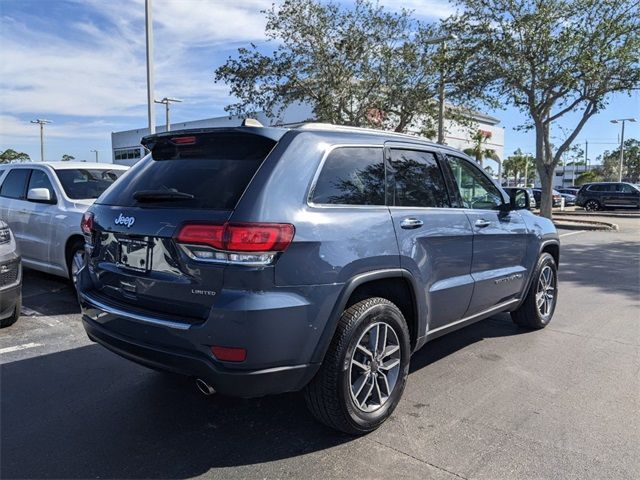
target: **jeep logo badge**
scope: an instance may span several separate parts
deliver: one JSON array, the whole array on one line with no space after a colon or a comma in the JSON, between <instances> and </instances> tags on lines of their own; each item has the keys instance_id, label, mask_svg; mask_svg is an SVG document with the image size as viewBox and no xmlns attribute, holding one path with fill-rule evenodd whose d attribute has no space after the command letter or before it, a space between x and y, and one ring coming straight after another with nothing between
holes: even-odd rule
<instances>
[{"instance_id":1,"label":"jeep logo badge","mask_svg":"<svg viewBox=\"0 0 640 480\"><path fill-rule=\"evenodd\" d=\"M126 226L128 228L129 228L133 225L135 221L135 217L131 216L132 217L124 216L121 212L120 215L114 220L114 224Z\"/></svg>"}]
</instances>

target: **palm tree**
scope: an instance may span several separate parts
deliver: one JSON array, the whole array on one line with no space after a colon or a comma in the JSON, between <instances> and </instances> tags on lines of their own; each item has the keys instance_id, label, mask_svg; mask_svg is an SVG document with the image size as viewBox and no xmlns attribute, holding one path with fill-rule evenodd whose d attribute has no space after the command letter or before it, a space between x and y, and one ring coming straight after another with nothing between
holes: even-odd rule
<instances>
[{"instance_id":1,"label":"palm tree","mask_svg":"<svg viewBox=\"0 0 640 480\"><path fill-rule=\"evenodd\" d=\"M494 160L499 163L501 161L495 151L496 150L485 148L484 144L491 136L491 132L479 130L472 136L473 147L463 150L468 155L474 157L477 163L482 167L483 165L483 160L486 158Z\"/></svg>"}]
</instances>

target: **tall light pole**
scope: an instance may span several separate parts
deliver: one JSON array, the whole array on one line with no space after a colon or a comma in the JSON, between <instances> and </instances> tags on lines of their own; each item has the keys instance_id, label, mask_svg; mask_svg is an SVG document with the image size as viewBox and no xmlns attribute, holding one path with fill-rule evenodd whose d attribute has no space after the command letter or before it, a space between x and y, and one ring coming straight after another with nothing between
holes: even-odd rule
<instances>
[{"instance_id":1,"label":"tall light pole","mask_svg":"<svg viewBox=\"0 0 640 480\"><path fill-rule=\"evenodd\" d=\"M611 123L617 124L618 123L622 123L621 132L620 149L619 172L619 182L623 181L622 180L622 176L624 157L624 138L625 124L628 120L628 122L636 122L636 118L625 118L621 119L617 119L611 120Z\"/></svg>"},{"instance_id":2,"label":"tall light pole","mask_svg":"<svg viewBox=\"0 0 640 480\"><path fill-rule=\"evenodd\" d=\"M156 130L155 123L154 85L153 45L153 31L152 8L152 0L145 0L145 21L146 43L146 60L147 82L148 121L149 133L154 134Z\"/></svg>"},{"instance_id":3,"label":"tall light pole","mask_svg":"<svg viewBox=\"0 0 640 480\"><path fill-rule=\"evenodd\" d=\"M39 124L40 130L40 159L42 163L44 160L44 125L52 123L51 121L44 119L38 119L30 121L30 123L35 124Z\"/></svg>"},{"instance_id":4,"label":"tall light pole","mask_svg":"<svg viewBox=\"0 0 640 480\"><path fill-rule=\"evenodd\" d=\"M95 154L95 160L97 164L99 161L99 159L98 150L93 149L89 151L96 153Z\"/></svg>"},{"instance_id":5,"label":"tall light pole","mask_svg":"<svg viewBox=\"0 0 640 480\"><path fill-rule=\"evenodd\" d=\"M446 59L447 41L457 39L457 35L452 34L444 36L438 37L426 40L425 44L434 44L441 43L441 59L442 63L440 71L440 78L438 90L438 137L437 142L440 144L444 144L444 128L445 106L445 65Z\"/></svg>"},{"instance_id":6,"label":"tall light pole","mask_svg":"<svg viewBox=\"0 0 640 480\"><path fill-rule=\"evenodd\" d=\"M158 101L159 100L154 100L155 103L164 104L165 106L166 129L167 132L170 131L170 117L169 113L170 109L170 103L173 102L182 102L182 100L173 98L164 97L162 100Z\"/></svg>"}]
</instances>

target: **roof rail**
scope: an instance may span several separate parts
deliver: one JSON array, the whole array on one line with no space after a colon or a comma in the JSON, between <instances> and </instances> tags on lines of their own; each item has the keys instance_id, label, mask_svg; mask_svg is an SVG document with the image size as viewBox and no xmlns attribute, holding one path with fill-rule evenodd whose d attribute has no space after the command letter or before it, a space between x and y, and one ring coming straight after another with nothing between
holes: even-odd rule
<instances>
[{"instance_id":1,"label":"roof rail","mask_svg":"<svg viewBox=\"0 0 640 480\"><path fill-rule=\"evenodd\" d=\"M306 122L293 127L291 128L306 130L320 130L337 131L369 133L380 135L385 135L396 136L402 138L409 138L413 140L419 139L427 142L428 140L417 135L409 134L377 129L342 125L337 125L325 123L311 122Z\"/></svg>"}]
</instances>

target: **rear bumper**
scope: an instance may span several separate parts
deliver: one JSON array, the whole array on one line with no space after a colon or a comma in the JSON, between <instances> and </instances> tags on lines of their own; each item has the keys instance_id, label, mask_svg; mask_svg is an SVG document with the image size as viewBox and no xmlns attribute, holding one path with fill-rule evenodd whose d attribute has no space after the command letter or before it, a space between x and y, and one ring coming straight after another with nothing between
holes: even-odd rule
<instances>
[{"instance_id":1,"label":"rear bumper","mask_svg":"<svg viewBox=\"0 0 640 480\"><path fill-rule=\"evenodd\" d=\"M320 365L312 364L278 367L260 370L229 370L215 364L213 360L193 352L163 348L156 345L149 345L113 333L85 315L83 319L83 325L90 339L96 342L122 357L151 368L170 371L181 374L203 379L219 393L241 397L254 397L299 390L305 386L315 374Z\"/></svg>"},{"instance_id":2,"label":"rear bumper","mask_svg":"<svg viewBox=\"0 0 640 480\"><path fill-rule=\"evenodd\" d=\"M219 293L206 321L194 325L178 317L166 316L158 318L132 306L119 303L97 292L87 280L86 269L82 269L78 277L79 300L82 310L84 328L91 339L125 358L152 368L167 370L203 379L219 392L233 396L252 397L300 390L314 377L322 359L313 359L321 338L327 327L333 306L343 286L337 284L294 287L278 287L265 291L223 289ZM215 358L211 351L212 345L245 348L248 353L244 362L226 362Z\"/></svg>"}]
</instances>

